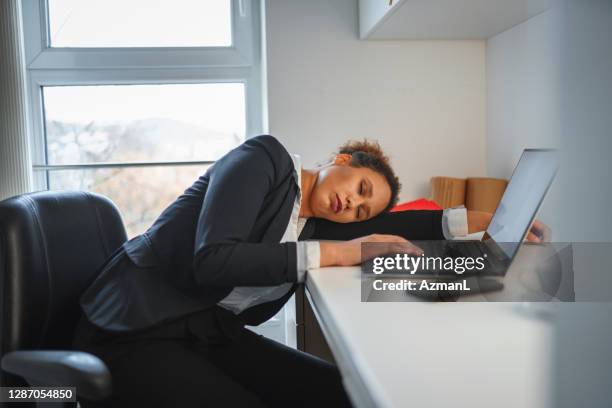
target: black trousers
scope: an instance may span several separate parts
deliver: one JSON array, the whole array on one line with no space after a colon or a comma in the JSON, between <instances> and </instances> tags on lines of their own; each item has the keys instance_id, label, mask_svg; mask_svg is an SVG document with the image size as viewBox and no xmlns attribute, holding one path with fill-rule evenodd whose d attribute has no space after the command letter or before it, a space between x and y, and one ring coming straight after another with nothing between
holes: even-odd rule
<instances>
[{"instance_id":1,"label":"black trousers","mask_svg":"<svg viewBox=\"0 0 612 408\"><path fill-rule=\"evenodd\" d=\"M112 376L114 394L104 402L81 401L82 407L250 407L276 406L281 407L348 407L350 403L341 382L340 374L335 366L314 356L293 349L248 330L231 312L217 307L193 314L153 329L120 334L103 330L92 324L84 317L80 320L74 339L74 348L92 353L107 363Z\"/></svg>"}]
</instances>

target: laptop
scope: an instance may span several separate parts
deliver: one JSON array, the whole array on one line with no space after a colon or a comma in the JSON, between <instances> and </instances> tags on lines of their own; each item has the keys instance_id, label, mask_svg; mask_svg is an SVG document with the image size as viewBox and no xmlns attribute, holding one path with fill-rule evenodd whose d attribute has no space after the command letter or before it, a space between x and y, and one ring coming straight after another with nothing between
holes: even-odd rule
<instances>
[{"instance_id":1,"label":"laptop","mask_svg":"<svg viewBox=\"0 0 612 408\"><path fill-rule=\"evenodd\" d=\"M400 275L421 279L431 278L449 280L460 280L475 276L479 278L486 276L503 277L516 255L555 176L558 166L558 151L550 149L525 149L522 154L514 170L508 185L485 233L480 241L412 241L412 243L420 247L424 253L423 258L435 259L440 258L444 260L462 258L479 259L485 266L481 269L466 270L459 275L455 266L449 269L440 268L441 263L431 262L426 265L423 261L420 267L415 267L408 271L389 270L393 276ZM488 290L502 289L503 284L490 282L480 282L481 289ZM371 260L366 267L371 270Z\"/></svg>"}]
</instances>

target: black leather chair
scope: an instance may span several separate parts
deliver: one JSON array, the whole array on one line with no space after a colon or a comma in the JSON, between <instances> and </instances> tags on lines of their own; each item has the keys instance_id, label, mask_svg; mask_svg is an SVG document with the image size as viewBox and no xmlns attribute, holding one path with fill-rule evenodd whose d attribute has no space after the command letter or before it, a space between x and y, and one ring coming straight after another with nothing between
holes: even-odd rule
<instances>
[{"instance_id":1,"label":"black leather chair","mask_svg":"<svg viewBox=\"0 0 612 408\"><path fill-rule=\"evenodd\" d=\"M0 328L2 332L0 343L1 366L0 381L1 386L75 386L78 396L95 402L111 394L111 377L107 367L99 358L87 353L70 350L74 331L81 313L78 301L80 295L91 282L104 262L126 239L126 233L118 210L110 200L102 196L87 192L45 191L18 196L0 202L0 294ZM57 406L76 406L69 403Z\"/></svg>"}]
</instances>

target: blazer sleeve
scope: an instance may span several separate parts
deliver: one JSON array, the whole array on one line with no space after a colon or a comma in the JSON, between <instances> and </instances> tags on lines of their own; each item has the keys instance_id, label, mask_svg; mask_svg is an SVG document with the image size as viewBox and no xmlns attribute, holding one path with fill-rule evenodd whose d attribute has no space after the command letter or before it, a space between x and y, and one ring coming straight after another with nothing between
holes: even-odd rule
<instances>
[{"instance_id":1,"label":"blazer sleeve","mask_svg":"<svg viewBox=\"0 0 612 408\"><path fill-rule=\"evenodd\" d=\"M270 136L260 136L248 140L215 163L214 170L210 174L209 182L197 223L194 251L194 266L195 281L202 285L237 286L268 286L297 281L296 242L272 243L246 242L267 194L271 192L282 172L289 171L289 166L284 163L291 159L280 143Z\"/></svg>"},{"instance_id":2,"label":"blazer sleeve","mask_svg":"<svg viewBox=\"0 0 612 408\"><path fill-rule=\"evenodd\" d=\"M442 210L412 210L399 212L386 212L366 221L350 223L336 223L324 219L312 218L307 221L313 224L304 229L311 232L306 236L301 236L300 239L329 240L348 240L372 234L387 234L398 235L410 240L445 240L442 229Z\"/></svg>"}]
</instances>

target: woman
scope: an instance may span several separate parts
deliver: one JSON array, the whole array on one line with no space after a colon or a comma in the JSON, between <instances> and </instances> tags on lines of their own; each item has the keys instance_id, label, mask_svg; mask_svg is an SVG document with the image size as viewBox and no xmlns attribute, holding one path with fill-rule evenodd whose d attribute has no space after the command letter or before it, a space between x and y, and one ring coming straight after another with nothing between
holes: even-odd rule
<instances>
[{"instance_id":1,"label":"woman","mask_svg":"<svg viewBox=\"0 0 612 408\"><path fill-rule=\"evenodd\" d=\"M361 242L407 243L406 239L444 239L442 211L416 211L380 216L396 203L400 185L378 144L350 143L341 148L331 164L312 170L301 169L298 156L291 156L275 138L265 135L249 139L223 157L167 208L145 233L127 242L113 254L80 299L84 313L75 336L75 348L95 353L109 366L113 379L113 396L101 406L182 406L350 406L336 367L313 356L295 350L255 334L243 326L260 324L276 314L303 280L307 269L320 266L360 264ZM488 220L487 215L473 213L468 218L470 230L482 229ZM401 248L417 255L420 249L407 244ZM345 242L319 242L315 239L341 239ZM391 235L370 235L375 232L387 232Z\"/></svg>"}]
</instances>

